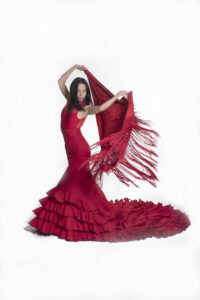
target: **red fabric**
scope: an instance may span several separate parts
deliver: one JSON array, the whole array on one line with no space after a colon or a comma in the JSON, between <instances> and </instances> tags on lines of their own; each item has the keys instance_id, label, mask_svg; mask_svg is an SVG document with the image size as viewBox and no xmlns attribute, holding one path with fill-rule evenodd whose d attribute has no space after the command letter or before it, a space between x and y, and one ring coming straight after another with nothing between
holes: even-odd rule
<instances>
[{"instance_id":1,"label":"red fabric","mask_svg":"<svg viewBox=\"0 0 200 300\"><path fill-rule=\"evenodd\" d=\"M90 157L80 165L80 168L87 168L92 174L97 183L102 187L102 177L103 173L108 173L113 172L121 182L129 186L129 182L137 187L139 187L135 182L135 180L144 180L156 187L156 181L159 181L155 173L157 170L157 159L158 155L155 151L155 149L159 135L155 130L151 129L150 122L152 121L145 121L138 117L136 111L134 110L133 95L132 90L128 94L128 100L125 98L118 99L106 110L95 115L99 134L99 141L90 146L91 151L100 146L101 150ZM84 71L87 76L92 94L94 105L100 105L114 96L103 84L99 82L89 70L86 67Z\"/></svg>"},{"instance_id":2,"label":"red fabric","mask_svg":"<svg viewBox=\"0 0 200 300\"><path fill-rule=\"evenodd\" d=\"M170 204L164 206L160 203L155 204L151 201L131 200L127 198L112 200L108 201L104 193L94 179L90 171L83 169L79 169L79 165L89 158L91 154L90 147L81 132L81 128L86 118L80 120L77 116L78 111L67 114L66 107L64 107L61 114L61 129L64 139L67 158L69 163L67 168L57 185L47 192L47 196L39 200L41 205L33 210L34 216L28 223L33 227L37 229L35 233L45 235L55 235L60 238L69 241L105 241L114 242L136 240L144 239L153 236L157 238L170 236L175 234L180 233L190 225L190 221L186 214L179 210L175 210Z\"/></svg>"}]
</instances>

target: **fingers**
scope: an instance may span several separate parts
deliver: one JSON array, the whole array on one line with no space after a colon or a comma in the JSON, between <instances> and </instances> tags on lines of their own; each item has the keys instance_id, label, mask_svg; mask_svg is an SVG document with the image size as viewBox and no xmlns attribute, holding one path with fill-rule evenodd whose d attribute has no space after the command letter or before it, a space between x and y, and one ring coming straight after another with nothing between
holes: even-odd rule
<instances>
[{"instance_id":1,"label":"fingers","mask_svg":"<svg viewBox=\"0 0 200 300\"><path fill-rule=\"evenodd\" d=\"M78 70L82 71L86 69L87 68L83 65L77 65Z\"/></svg>"}]
</instances>

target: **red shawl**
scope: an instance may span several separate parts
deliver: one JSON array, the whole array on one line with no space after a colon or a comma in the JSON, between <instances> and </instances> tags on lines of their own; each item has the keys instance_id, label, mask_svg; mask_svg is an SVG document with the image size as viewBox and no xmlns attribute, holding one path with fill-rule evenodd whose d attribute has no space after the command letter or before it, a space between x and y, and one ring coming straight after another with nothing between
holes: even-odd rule
<instances>
[{"instance_id":1,"label":"red shawl","mask_svg":"<svg viewBox=\"0 0 200 300\"><path fill-rule=\"evenodd\" d=\"M150 121L143 120L137 116L134 110L133 95L131 90L128 94L128 100L125 98L118 99L106 110L95 115L99 134L99 141L89 147L91 150L101 145L101 148L99 152L92 155L81 164L80 168L85 168L90 171L98 184L102 187L102 176L104 172L108 174L112 171L121 182L129 186L128 182L132 182L136 187L140 187L127 175L129 175L136 179L148 181L151 184L156 187L156 180L159 181L153 170L157 171L157 161L153 156L158 157L154 150L157 145L157 140L160 135L155 131L151 129ZM86 67L84 71L88 78L93 100L95 106L100 105L114 96L111 92L92 75ZM146 129L143 125L147 127Z\"/></svg>"}]
</instances>

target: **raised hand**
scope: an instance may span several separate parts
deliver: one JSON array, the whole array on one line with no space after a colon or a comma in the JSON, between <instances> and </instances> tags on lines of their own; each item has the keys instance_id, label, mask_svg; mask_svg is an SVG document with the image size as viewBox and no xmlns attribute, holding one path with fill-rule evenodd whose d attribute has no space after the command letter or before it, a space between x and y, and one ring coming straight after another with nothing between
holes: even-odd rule
<instances>
[{"instance_id":1,"label":"raised hand","mask_svg":"<svg viewBox=\"0 0 200 300\"><path fill-rule=\"evenodd\" d=\"M123 90L119 91L116 95L118 99L120 96L121 96L128 100L128 92L126 90Z\"/></svg>"},{"instance_id":2,"label":"raised hand","mask_svg":"<svg viewBox=\"0 0 200 300\"><path fill-rule=\"evenodd\" d=\"M77 64L75 65L78 70L83 71L85 70L85 66L83 65L79 65Z\"/></svg>"}]
</instances>

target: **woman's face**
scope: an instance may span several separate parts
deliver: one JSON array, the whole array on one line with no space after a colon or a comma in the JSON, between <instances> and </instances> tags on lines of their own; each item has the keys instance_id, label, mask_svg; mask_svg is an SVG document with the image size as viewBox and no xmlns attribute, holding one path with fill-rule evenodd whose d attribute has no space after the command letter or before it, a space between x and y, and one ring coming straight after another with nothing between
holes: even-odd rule
<instances>
[{"instance_id":1,"label":"woman's face","mask_svg":"<svg viewBox=\"0 0 200 300\"><path fill-rule=\"evenodd\" d=\"M86 93L86 88L85 84L81 83L78 84L77 97L79 101L81 101L85 99L87 92Z\"/></svg>"}]
</instances>

